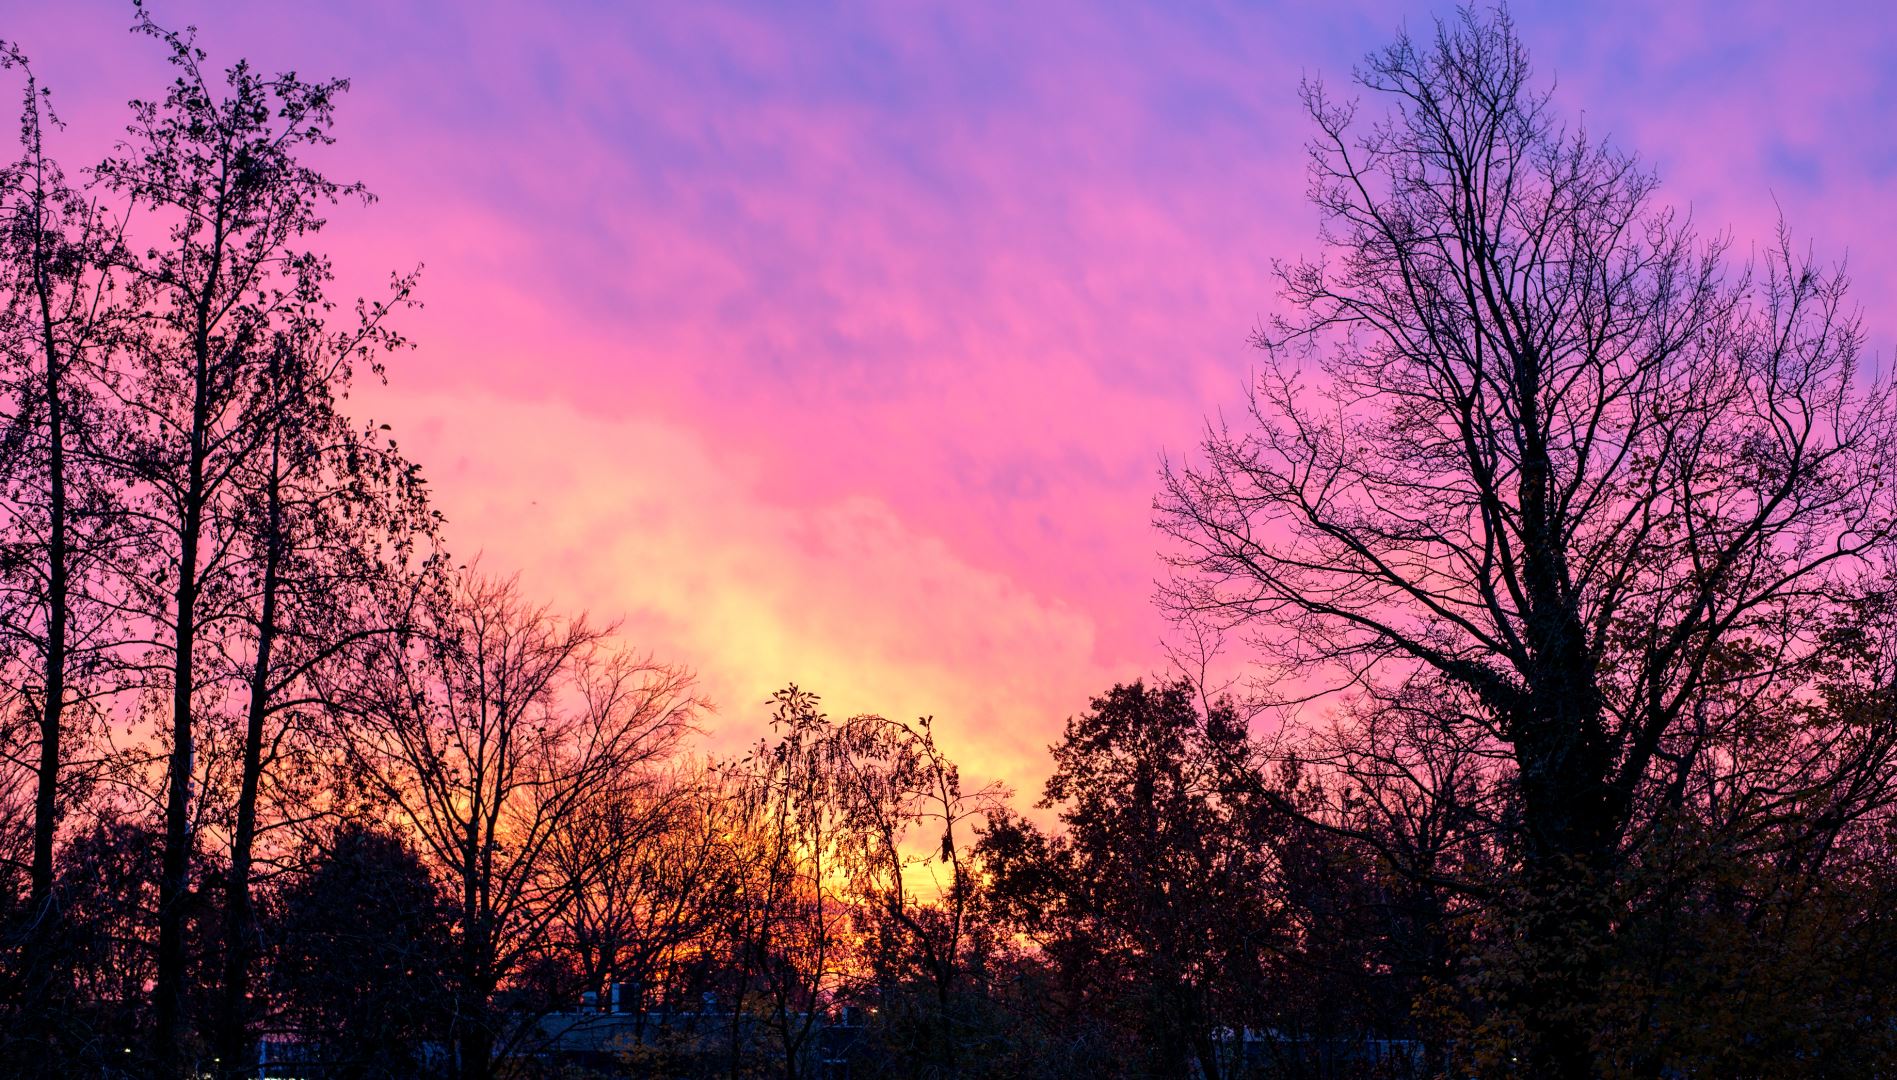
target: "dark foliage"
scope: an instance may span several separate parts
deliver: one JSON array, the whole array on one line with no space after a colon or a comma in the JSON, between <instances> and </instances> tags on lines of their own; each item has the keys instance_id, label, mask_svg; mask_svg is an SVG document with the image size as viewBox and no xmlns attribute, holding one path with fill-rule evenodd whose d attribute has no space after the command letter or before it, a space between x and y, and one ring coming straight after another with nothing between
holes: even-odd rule
<instances>
[{"instance_id":1,"label":"dark foliage","mask_svg":"<svg viewBox=\"0 0 1897 1080\"><path fill-rule=\"evenodd\" d=\"M424 1050L428 1043L444 1041L450 1034L455 990L440 966L452 943L448 906L419 855L396 835L351 823L337 829L304 873L287 881L271 895L264 936L273 945L269 992L283 1031L320 1047L323 1075L341 1080L389 1080L426 1075Z\"/></svg>"}]
</instances>

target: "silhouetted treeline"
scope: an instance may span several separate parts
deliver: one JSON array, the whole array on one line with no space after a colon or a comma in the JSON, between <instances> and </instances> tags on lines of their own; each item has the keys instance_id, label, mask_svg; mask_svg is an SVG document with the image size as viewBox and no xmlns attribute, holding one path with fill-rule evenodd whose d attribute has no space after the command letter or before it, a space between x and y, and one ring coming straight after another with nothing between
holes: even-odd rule
<instances>
[{"instance_id":1,"label":"silhouetted treeline","mask_svg":"<svg viewBox=\"0 0 1897 1080\"><path fill-rule=\"evenodd\" d=\"M1897 1070L1897 728L1892 564L1897 544L1897 392L1857 363L1863 336L1839 272L1779 246L1744 263L1665 207L1635 160L1559 121L1504 13L1465 13L1369 58L1355 103L1307 85L1325 256L1281 267L1284 305L1244 421L1211 426L1200 454L1168 466L1155 515L1174 545L1164 599L1199 644L1229 640L1262 677L1222 692L1177 674L1113 685L1067 720L1034 806L965 780L933 721L826 717L815 693L789 686L758 712L755 749L722 761L693 749L704 707L689 673L627 646L612 625L538 605L509 578L451 558L419 466L346 399L407 345L396 325L418 279L398 273L382 298L339 303L321 240L325 213L370 196L315 167L346 85L223 67L140 12L134 26L170 59L175 79L129 109L125 138L81 167L61 168L55 105L14 46L0 60L22 90L18 151L0 178L0 1075L73 1077L978 1077L1873 1076Z\"/></svg>"}]
</instances>

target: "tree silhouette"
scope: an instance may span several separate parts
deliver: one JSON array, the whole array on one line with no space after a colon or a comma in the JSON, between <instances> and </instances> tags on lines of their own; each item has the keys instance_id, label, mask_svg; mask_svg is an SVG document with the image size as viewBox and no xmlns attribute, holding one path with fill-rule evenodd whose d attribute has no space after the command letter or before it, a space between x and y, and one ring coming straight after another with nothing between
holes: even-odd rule
<instances>
[{"instance_id":1,"label":"tree silhouette","mask_svg":"<svg viewBox=\"0 0 1897 1080\"><path fill-rule=\"evenodd\" d=\"M738 804L736 849L747 865L738 878L729 932L735 955L736 987L730 1015L728 1054L732 1077L738 1076L743 1063L747 1001L755 987L767 1028L776 1041L783 1074L789 1080L803 1075L805 1059L823 1017L850 968L849 902L838 843L846 824L837 791L839 780L832 722L820 710L820 696L792 685L772 695L774 742L763 741L735 770Z\"/></svg>"},{"instance_id":2,"label":"tree silhouette","mask_svg":"<svg viewBox=\"0 0 1897 1080\"><path fill-rule=\"evenodd\" d=\"M1036 816L953 760L948 726L865 714L835 720L795 684L771 696L769 728L741 761L699 758L687 739L705 708L687 671L626 650L609 627L526 600L515 580L450 563L420 467L347 399L396 350L415 275L343 308L319 237L331 207L368 195L317 170L346 83L208 67L192 31L168 32L134 4L134 29L165 52L172 76L97 167L67 175L48 150L59 124L20 49L0 42L0 69L23 81L20 141L0 184L0 1074L243 1078L259 1072L258 1039L298 1046L312 1072L353 1077L622 1075L953 1076L1885 1075L1893 1071L1897 873L1897 383L1857 367L1862 336L1841 272L1795 252L1785 230L1749 263L1694 233L1635 159L1561 122L1505 12L1467 11L1371 56L1357 78L1378 115L1307 84L1322 256L1277 267L1284 309L1258 337L1268 359L1242 422L1210 424L1201 451L1167 466L1155 511L1174 565L1161 597L1186 631L1171 658L1199 680L1120 683L1066 722ZM1223 641L1247 642L1265 666L1256 701L1207 683ZM631 1017L584 1015L583 992L612 990Z\"/></svg>"},{"instance_id":3,"label":"tree silhouette","mask_svg":"<svg viewBox=\"0 0 1897 1080\"><path fill-rule=\"evenodd\" d=\"M232 661L228 679L243 686L246 700L238 742L238 769L226 885L223 994L215 1054L231 1071L247 1069L250 973L255 950L249 889L266 783L281 758L293 751L314 754L322 669L346 662L351 648L367 636L404 632L403 620L381 621L376 614L403 609L377 600L414 591L413 574L426 571L434 525L418 470L395 453L395 443L355 429L337 408L356 364L380 366L379 355L402 344L384 325L389 304L361 305L356 326L330 331L321 309L285 313L289 329L278 333L257 389L267 434L253 459L242 463L230 477L236 497L232 605L236 625L219 650ZM405 299L411 282L399 280L394 300Z\"/></svg>"},{"instance_id":4,"label":"tree silhouette","mask_svg":"<svg viewBox=\"0 0 1897 1080\"><path fill-rule=\"evenodd\" d=\"M559 947L571 954L580 987L603 995L598 1000L610 1002L613 985L621 985L634 999L619 1004L643 1020L652 995L686 953L697 951L727 918L737 869L725 835L727 822L721 804L729 793L719 788L719 777L668 763L665 767L629 773L619 789L601 793L560 823L549 854L553 875L571 882L572 900L559 914Z\"/></svg>"},{"instance_id":5,"label":"tree silhouette","mask_svg":"<svg viewBox=\"0 0 1897 1080\"><path fill-rule=\"evenodd\" d=\"M1312 196L1323 217L1327 257L1279 267L1287 313L1258 337L1270 358L1243 427L1212 425L1198 460L1168 466L1157 519L1177 543L1171 605L1235 624L1305 689L1324 677L1386 696L1428 673L1454 701L1439 726L1504 750L1520 890L1512 911L1521 950L1514 985L1499 989L1521 1025L1520 1067L1538 1075L1578 1077L1595 1073L1592 1022L1615 918L1611 894L1645 822L1678 793L1720 736L1701 704L1813 680L1830 651L1810 630L1879 588L1875 564L1891 538L1897 407L1888 378L1865 379L1855 365L1862 332L1845 306L1843 275L1794 256L1785 238L1754 267L1730 270L1723 242L1703 243L1655 198L1655 181L1629 157L1559 124L1506 14L1462 12L1422 42L1405 36L1367 61L1358 81L1392 111L1369 123L1313 82L1304 97L1319 134L1311 149Z\"/></svg>"},{"instance_id":6,"label":"tree silhouette","mask_svg":"<svg viewBox=\"0 0 1897 1080\"><path fill-rule=\"evenodd\" d=\"M395 835L347 824L334 832L306 874L291 880L275 893L266 922L273 945L270 984L293 1031L320 1049L323 1074L353 1080L392 1079L423 1076L423 1044L447 1036L452 997L439 972L439 959L451 948L449 906L420 857Z\"/></svg>"},{"instance_id":7,"label":"tree silhouette","mask_svg":"<svg viewBox=\"0 0 1897 1080\"><path fill-rule=\"evenodd\" d=\"M1200 712L1195 689L1182 681L1152 688L1137 682L1115 687L1068 723L1062 740L1052 748L1055 765L1041 805L1059 808L1066 833L1051 838L1021 817L1000 817L982 838L980 851L993 883L990 900L1006 923L1033 938L1065 972L1079 1010L1103 1010L1136 1036L1135 1049L1146 1058L1142 1075L1224 1074L1214 1027L1241 1027L1253 1017L1272 951L1284 945L1272 865L1274 841L1268 816L1259 812L1255 750L1238 715L1227 705Z\"/></svg>"},{"instance_id":8,"label":"tree silhouette","mask_svg":"<svg viewBox=\"0 0 1897 1080\"><path fill-rule=\"evenodd\" d=\"M150 574L135 577L144 589L142 616L157 627L154 672L169 694L167 808L155 998L158 1056L173 1071L187 1065L181 1009L186 965L183 904L192 855L198 697L208 664L199 647L231 628L238 517L234 476L270 442L269 393L262 388L280 335L322 307L327 261L301 246L324 225L321 207L363 191L331 181L301 159L309 148L329 143L335 98L347 84L258 75L243 61L226 70L221 87L203 71L205 56L190 36L162 29L141 11L135 28L162 44L177 75L162 100L135 102L126 142L95 170L99 180L136 210L127 258L130 363L107 379L115 402L128 416L128 430L110 457L132 495L149 545Z\"/></svg>"},{"instance_id":9,"label":"tree silhouette","mask_svg":"<svg viewBox=\"0 0 1897 1080\"><path fill-rule=\"evenodd\" d=\"M349 752L358 767L449 882L457 941L448 965L457 994L455 1024L460 1076L486 1080L496 1055L530 1032L524 1017L497 1014L493 997L515 973L549 949L560 920L582 894L597 866L576 880L551 855L571 821L673 752L699 707L687 674L610 647L605 634L582 619L565 620L521 598L515 582L465 572L410 636L374 639L363 652L359 685L341 687L332 701L346 721Z\"/></svg>"},{"instance_id":10,"label":"tree silhouette","mask_svg":"<svg viewBox=\"0 0 1897 1080\"><path fill-rule=\"evenodd\" d=\"M57 932L61 906L53 897L55 837L71 784L62 771L81 750L87 720L103 693L116 619L107 595L121 524L117 510L121 497L87 449L108 440L116 419L96 390L119 316L111 262L118 252L123 224L71 183L45 147L46 129L59 126L47 94L16 47L0 42L0 69L24 71L20 157L0 171L0 331L5 399L13 406L0 439L0 480L5 486L4 554L0 554L0 629L20 673L12 680L37 722L30 861L22 959L29 1012L51 1004L44 946Z\"/></svg>"}]
</instances>

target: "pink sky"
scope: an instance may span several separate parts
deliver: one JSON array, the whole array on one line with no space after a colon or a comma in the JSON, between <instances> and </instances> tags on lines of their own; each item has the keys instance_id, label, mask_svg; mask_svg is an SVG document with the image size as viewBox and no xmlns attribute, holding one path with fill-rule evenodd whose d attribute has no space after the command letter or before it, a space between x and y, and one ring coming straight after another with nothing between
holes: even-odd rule
<instances>
[{"instance_id":1,"label":"pink sky","mask_svg":"<svg viewBox=\"0 0 1897 1080\"><path fill-rule=\"evenodd\" d=\"M968 772L1038 792L1046 746L1092 693L1163 666L1149 507L1161 454L1189 451L1206 413L1239 403L1251 361L1246 334L1273 305L1270 260L1315 250L1315 218L1303 202L1301 74L1344 84L1353 61L1441 8L1383 4L599 5L150 2L161 23L198 23L212 59L354 79L328 163L337 177L367 181L381 203L337 214L329 243L352 289L423 261L423 309L404 323L421 347L360 399L427 468L457 550L521 572L529 589L565 605L625 617L633 641L696 668L719 707L711 735L722 746L759 735L768 691L791 680L823 692L833 712L932 713ZM1522 4L1514 9L1541 70L1559 78L1559 105L1659 168L1666 195L1745 246L1768 239L1776 204L1825 257L1848 256L1880 361L1896 341L1897 20L1883 3ZM166 76L158 47L128 34L130 4L1 2L0 35L20 41L69 121L70 165L101 156L132 95L156 96Z\"/></svg>"}]
</instances>

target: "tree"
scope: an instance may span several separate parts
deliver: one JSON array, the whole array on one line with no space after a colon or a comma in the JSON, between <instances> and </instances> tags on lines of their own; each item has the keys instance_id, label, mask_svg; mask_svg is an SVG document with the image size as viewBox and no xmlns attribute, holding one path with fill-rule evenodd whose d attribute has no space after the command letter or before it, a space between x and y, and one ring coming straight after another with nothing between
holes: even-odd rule
<instances>
[{"instance_id":1,"label":"tree","mask_svg":"<svg viewBox=\"0 0 1897 1080\"><path fill-rule=\"evenodd\" d=\"M265 789L275 765L293 746L312 753L320 668L346 662L353 644L367 636L402 632L401 619L387 625L375 614L403 608L375 602L390 593L412 592L411 572L426 561L435 523L418 470L369 432L357 431L337 407L358 363L381 370L379 356L403 343L383 325L390 304L359 305L357 324L343 331L328 330L321 307L286 313L287 329L278 333L258 390L268 430L263 447L231 475L237 498L233 605L241 621L220 652L231 659L230 679L242 684L246 696L227 878L223 994L216 1050L229 1072L248 1070L249 982L253 956L251 873ZM394 303L407 297L411 281L397 280Z\"/></svg>"},{"instance_id":2,"label":"tree","mask_svg":"<svg viewBox=\"0 0 1897 1080\"><path fill-rule=\"evenodd\" d=\"M999 817L985 833L978 850L992 881L990 900L1004 924L1034 939L1062 971L1076 1012L1106 1012L1136 1036L1146 1075L1223 1074L1215 1026L1243 1027L1254 1016L1273 951L1283 945L1271 819L1258 803L1256 750L1239 716L1228 704L1201 713L1194 688L1183 681L1151 688L1139 682L1116 686L1067 723L1040 806L1058 807L1065 834L1050 836L1019 816Z\"/></svg>"},{"instance_id":3,"label":"tree","mask_svg":"<svg viewBox=\"0 0 1897 1080\"><path fill-rule=\"evenodd\" d=\"M111 262L118 255L122 226L69 181L45 148L46 128L59 126L47 94L16 47L0 41L0 70L18 69L26 74L20 121L21 156L0 171L0 377L10 409L0 441L0 483L4 483L6 514L0 558L0 629L22 667L16 683L37 723L33 766L32 837L22 961L29 1012L38 1009L51 989L43 946L56 935L60 908L53 898L55 837L68 791L61 774L73 752L74 721L105 690L98 681L108 658L113 610L99 599L114 553L117 493L108 486L87 447L103 441L114 420L96 389L117 316Z\"/></svg>"},{"instance_id":4,"label":"tree","mask_svg":"<svg viewBox=\"0 0 1897 1080\"><path fill-rule=\"evenodd\" d=\"M422 1044L446 1035L452 998L438 971L439 958L451 951L449 906L422 860L399 836L354 823L337 827L306 872L289 878L274 894L265 922L272 945L270 982L286 1023L319 1051L325 1075L354 1080L420 1077Z\"/></svg>"},{"instance_id":5,"label":"tree","mask_svg":"<svg viewBox=\"0 0 1897 1080\"><path fill-rule=\"evenodd\" d=\"M739 876L728 935L735 951L736 992L731 1007L729 1054L732 1077L740 1075L747 998L755 984L788 1080L799 1078L808 1048L849 967L849 907L838 851L839 834L846 828L838 797L833 725L819 709L819 696L792 685L772 695L774 743L763 741L737 768L737 852L747 865Z\"/></svg>"},{"instance_id":6,"label":"tree","mask_svg":"<svg viewBox=\"0 0 1897 1080\"><path fill-rule=\"evenodd\" d=\"M914 1075L956 1075L960 1068L959 995L966 980L979 888L970 842L977 826L999 808L1002 790L997 784L965 792L958 768L938 743L931 718L906 723L867 713L836 722L820 711L821 697L792 684L772 696L774 734L728 772L736 789L733 856L744 864L735 875L726 930L734 950L736 987L728 1051L734 1071L741 1066L746 999L755 994L778 1045L786 1077L800 1076L827 1014L846 1005L867 1006L879 1014L879 1037L894 1066Z\"/></svg>"},{"instance_id":7,"label":"tree","mask_svg":"<svg viewBox=\"0 0 1897 1080\"><path fill-rule=\"evenodd\" d=\"M296 325L321 308L327 263L301 246L324 225L320 208L363 190L332 181L302 160L308 149L329 143L335 100L346 82L306 82L291 74L263 77L241 61L225 71L221 88L202 70L205 57L190 35L163 30L141 10L136 28L161 43L178 75L161 101L135 101L127 141L95 173L137 213L130 230L143 251L127 255L130 363L109 379L114 404L127 414L128 430L108 457L131 494L149 547L150 574L141 574L143 618L156 627L154 676L169 694L166 829L158 911L159 939L155 997L158 1053L167 1070L182 1071L187 1063L181 1010L186 966L183 904L195 843L192 824L199 691L207 677L204 650L237 619L232 574L240 527L235 476L269 446L273 400L265 384L282 333L297 340Z\"/></svg>"},{"instance_id":8,"label":"tree","mask_svg":"<svg viewBox=\"0 0 1897 1080\"><path fill-rule=\"evenodd\" d=\"M74 1018L75 1036L43 1049L60 1069L106 1064L148 1066L149 1028L135 1008L156 969L150 928L155 923L159 848L155 822L114 815L105 817L74 837L62 858L61 876L67 901L61 928L60 956L73 981L73 1000L86 1005Z\"/></svg>"},{"instance_id":9,"label":"tree","mask_svg":"<svg viewBox=\"0 0 1897 1080\"><path fill-rule=\"evenodd\" d=\"M1723 1075L1761 1075L1794 1071L1813 1061L1835 1075L1876 1075L1897 1061L1897 1036L1871 1002L1889 995L1891 854L1896 796L1891 624L1881 604L1859 615L1865 624L1831 636L1833 668L1817 686L1801 686L1795 700L1748 704L1747 715L1718 724L1721 734L1689 780L1682 804L1651 821L1625 872L1625 906L1609 972L1614 982L1602 1026L1611 1033L1607 1066L1623 1074L1664 1070Z\"/></svg>"},{"instance_id":10,"label":"tree","mask_svg":"<svg viewBox=\"0 0 1897 1080\"><path fill-rule=\"evenodd\" d=\"M164 1067L154 1054L153 1014L145 1007L156 972L155 926L162 855L161 822L155 814L123 812L106 806L87 826L75 830L62 847L54 893L65 907L51 955L71 993L54 1019L54 1037L8 1065L22 1075L161 1075ZM186 934L194 948L187 953L199 961L187 970L187 987L208 986L214 968L217 904L214 867L193 879L183 901ZM206 1002L192 993L183 1004L194 1012Z\"/></svg>"},{"instance_id":11,"label":"tree","mask_svg":"<svg viewBox=\"0 0 1897 1080\"><path fill-rule=\"evenodd\" d=\"M932 718L924 717L912 724L873 715L858 715L835 727L831 757L839 773L836 794L845 826L838 834L841 863L867 944L863 977L880 981L885 1029L902 1019L892 998L903 984L919 976L933 999L914 1021L922 1032L899 1058L911 1075L957 1075L961 1057L956 998L966 977L966 949L975 923L978 887L972 842L976 830L1001 809L1004 790L996 783L965 793L959 769L937 742Z\"/></svg>"},{"instance_id":12,"label":"tree","mask_svg":"<svg viewBox=\"0 0 1897 1080\"><path fill-rule=\"evenodd\" d=\"M356 682L330 691L352 759L450 884L456 943L451 960L459 1073L468 1080L486 1080L497 1056L526 1034L527 1026L494 1011L494 995L529 961L549 951L556 926L591 880L562 873L553 850L571 820L673 752L699 708L687 673L611 647L606 633L581 618L566 620L521 598L516 583L465 572L408 636L375 638L362 651Z\"/></svg>"},{"instance_id":13,"label":"tree","mask_svg":"<svg viewBox=\"0 0 1897 1080\"><path fill-rule=\"evenodd\" d=\"M1631 158L1559 123L1507 15L1463 12L1422 43L1405 36L1367 61L1358 81L1393 110L1369 125L1313 82L1304 97L1317 129L1310 174L1330 256L1279 267L1287 312L1258 337L1270 363L1251 396L1249 426L1212 425L1198 461L1168 465L1156 518L1177 543L1171 605L1245 628L1261 652L1308 693L1321 679L1387 696L1428 672L1453 702L1436 723L1454 738L1500 751L1516 902L1503 909L1520 949L1514 977L1495 994L1519 1026L1519 1069L1573 1078L1596 1072L1594 1036L1619 880L1649 821L1682 799L1688 782L1748 700L1816 679L1831 650L1811 631L1879 589L1874 566L1892 539L1897 411L1890 381L1858 372L1859 324L1846 308L1843 274L1794 256L1786 237L1754 267L1730 271L1724 242L1704 243L1655 197L1655 180Z\"/></svg>"},{"instance_id":14,"label":"tree","mask_svg":"<svg viewBox=\"0 0 1897 1080\"><path fill-rule=\"evenodd\" d=\"M602 793L561 823L549 853L557 875L570 881L573 898L559 916L560 946L571 954L581 988L610 994L614 985L624 985L634 999L620 1004L643 1020L651 995L685 959L684 954L711 941L728 916L735 869L727 841L719 776L672 766L633 776L620 790Z\"/></svg>"},{"instance_id":15,"label":"tree","mask_svg":"<svg viewBox=\"0 0 1897 1080\"><path fill-rule=\"evenodd\" d=\"M230 661L226 678L243 686L245 697L226 895L225 971L216 1050L228 1071L248 1068L249 973L254 952L250 880L265 780L290 743L308 743L315 730L310 714L320 700L318 670L347 660L355 643L369 635L402 633L404 620L377 620L377 613L402 611L389 597L411 592L426 573L438 514L429 510L419 468L400 457L395 440L378 437L388 426L358 430L339 407L359 367L385 377L383 357L408 343L387 325L391 312L409 302L416 275L394 278L389 299L357 302L354 323L333 329L331 305L320 289L331 278L326 260L306 255L310 263L295 298L279 310L266 358L252 386L257 424L264 429L257 451L229 475L234 504L231 605L233 629L221 642L220 657Z\"/></svg>"}]
</instances>

